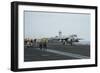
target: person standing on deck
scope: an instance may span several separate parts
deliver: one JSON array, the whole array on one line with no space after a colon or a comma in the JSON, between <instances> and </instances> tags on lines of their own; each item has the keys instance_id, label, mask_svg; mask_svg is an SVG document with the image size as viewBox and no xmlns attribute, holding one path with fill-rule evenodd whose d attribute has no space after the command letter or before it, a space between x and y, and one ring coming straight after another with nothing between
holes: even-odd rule
<instances>
[{"instance_id":1,"label":"person standing on deck","mask_svg":"<svg viewBox=\"0 0 100 73\"><path fill-rule=\"evenodd\" d=\"M46 38L42 38L39 43L39 47L42 51L43 48L44 50L48 48L47 47L48 39Z\"/></svg>"}]
</instances>

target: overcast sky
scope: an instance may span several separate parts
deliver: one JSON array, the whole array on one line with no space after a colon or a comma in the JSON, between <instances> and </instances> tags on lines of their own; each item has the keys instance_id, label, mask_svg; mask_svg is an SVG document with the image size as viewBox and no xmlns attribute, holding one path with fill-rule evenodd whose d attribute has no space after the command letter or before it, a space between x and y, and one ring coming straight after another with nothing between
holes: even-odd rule
<instances>
[{"instance_id":1,"label":"overcast sky","mask_svg":"<svg viewBox=\"0 0 100 73\"><path fill-rule=\"evenodd\" d=\"M90 39L90 14L80 14L76 13L78 14L74 13L62 13L46 12L36 12L28 11L24 11L24 28L25 26L24 31L25 29L24 33L25 37L32 37L36 38L43 37L53 37L58 36L58 32L61 31L62 31L62 35L68 36L69 35L73 34L77 34L79 38L83 38L85 40L89 41Z\"/></svg>"}]
</instances>

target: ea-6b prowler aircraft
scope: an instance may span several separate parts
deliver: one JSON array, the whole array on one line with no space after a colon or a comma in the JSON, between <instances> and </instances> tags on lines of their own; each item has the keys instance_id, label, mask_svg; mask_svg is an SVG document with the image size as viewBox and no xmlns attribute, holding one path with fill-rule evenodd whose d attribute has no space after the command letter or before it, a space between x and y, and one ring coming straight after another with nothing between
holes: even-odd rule
<instances>
[{"instance_id":1,"label":"ea-6b prowler aircraft","mask_svg":"<svg viewBox=\"0 0 100 73\"><path fill-rule=\"evenodd\" d=\"M53 40L57 40L63 43L63 45L74 45L75 42L79 42L80 40L84 40L82 38L78 38L77 35L73 34L75 35L71 35L67 37L58 38L54 38Z\"/></svg>"}]
</instances>

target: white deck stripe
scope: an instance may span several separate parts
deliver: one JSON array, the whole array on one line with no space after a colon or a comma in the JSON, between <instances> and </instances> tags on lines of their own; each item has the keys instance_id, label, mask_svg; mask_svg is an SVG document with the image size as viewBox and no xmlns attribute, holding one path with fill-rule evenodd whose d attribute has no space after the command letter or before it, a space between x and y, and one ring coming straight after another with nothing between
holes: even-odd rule
<instances>
[{"instance_id":1,"label":"white deck stripe","mask_svg":"<svg viewBox=\"0 0 100 73\"><path fill-rule=\"evenodd\" d=\"M89 57L77 54L70 53L66 52L63 52L55 50L48 49L45 51L49 52L61 55L68 56L76 58L80 58L83 59L81 58L85 59L83 58L87 59L89 58ZM38 49L39 49L39 48L38 47Z\"/></svg>"},{"instance_id":2,"label":"white deck stripe","mask_svg":"<svg viewBox=\"0 0 100 73\"><path fill-rule=\"evenodd\" d=\"M62 55L67 56L68 56L76 58L89 58L89 57L77 54L76 54L65 52L58 51L49 49L46 51L50 52Z\"/></svg>"}]
</instances>

